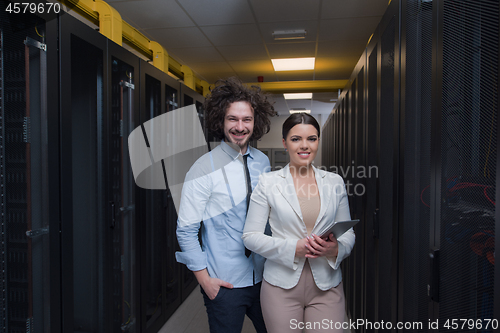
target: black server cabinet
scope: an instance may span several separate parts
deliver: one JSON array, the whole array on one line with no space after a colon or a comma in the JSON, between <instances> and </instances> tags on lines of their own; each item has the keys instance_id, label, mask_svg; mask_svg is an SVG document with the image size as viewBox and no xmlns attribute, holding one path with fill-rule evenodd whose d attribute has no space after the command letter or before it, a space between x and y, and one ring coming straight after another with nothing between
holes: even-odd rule
<instances>
[{"instance_id":1,"label":"black server cabinet","mask_svg":"<svg viewBox=\"0 0 500 333\"><path fill-rule=\"evenodd\" d=\"M431 192L436 188L431 182L431 133L432 57L433 42L432 33L432 2L408 1L402 3L402 12L401 37L402 42L401 61L401 148L405 151L401 154L400 201L400 213L398 218L400 222L399 238L403 240L400 244L398 299L399 309L398 320L404 322L417 322L428 323L429 313L429 299L427 287L430 277L429 265L430 219ZM423 327L420 331L427 331L427 327Z\"/></svg>"},{"instance_id":2,"label":"black server cabinet","mask_svg":"<svg viewBox=\"0 0 500 333\"><path fill-rule=\"evenodd\" d=\"M9 2L1 2L0 7L0 144L0 233L1 252L0 263L0 327L3 332L24 332L28 329L42 331L59 330L58 320L59 300L51 296L58 297L59 269L57 258L59 251L57 244L58 212L57 180L59 165L50 165L49 160L57 154L57 129L52 121L56 118L57 102L57 17L54 13L42 15L8 13Z\"/></svg>"},{"instance_id":3,"label":"black server cabinet","mask_svg":"<svg viewBox=\"0 0 500 333\"><path fill-rule=\"evenodd\" d=\"M353 215L365 218L363 227L357 229L357 247L361 246L364 256L359 256L356 249L343 266L345 281L355 281L360 260L364 278L361 283L346 287L347 305L352 319L365 319L371 323L403 323L405 330L419 331L446 330L494 332L498 327L500 277L494 263L496 228L500 222L496 202L500 196L496 192L499 155L497 148L498 139L499 8L498 1L443 1L392 1L366 49L366 71L356 68L350 82L339 98L339 103L325 128L337 131L333 155L338 166L345 168L350 161L345 159L354 156L356 169L365 162L368 168L376 166L375 174L366 177L366 198L356 197L351 204ZM375 331L375 327L363 326L360 331ZM348 115L356 112L354 125ZM350 131L354 128L357 132L353 139ZM357 308L361 296L363 309Z\"/></svg>"},{"instance_id":4,"label":"black server cabinet","mask_svg":"<svg viewBox=\"0 0 500 333\"><path fill-rule=\"evenodd\" d=\"M377 140L379 145L378 168L379 186L378 190L379 194L378 210L379 218L379 256L378 260L379 278L378 284L379 292L379 302L378 321L396 322L397 304L397 256L398 242L397 233L398 223L397 218L398 180L399 106L399 2L392 2L383 17L379 26L380 30L379 66L380 83L379 116L380 136Z\"/></svg>"},{"instance_id":5,"label":"black server cabinet","mask_svg":"<svg viewBox=\"0 0 500 333\"><path fill-rule=\"evenodd\" d=\"M152 190L142 189L139 198L143 219L141 223L144 231L139 242L145 248L139 261L141 276L140 282L142 299L141 303L142 311L142 331L146 331L144 327L153 327L163 323L164 310L163 301L164 289L163 291L164 271L165 253L164 244L166 237L165 229L168 222L165 217L166 209L166 190ZM150 65L141 62L140 80L141 98L141 124L162 114L164 109L162 101L162 84L158 77L158 70L154 72Z\"/></svg>"},{"instance_id":6,"label":"black server cabinet","mask_svg":"<svg viewBox=\"0 0 500 333\"><path fill-rule=\"evenodd\" d=\"M367 172L367 166L365 162L365 132L364 127L365 123L364 119L365 111L365 81L366 57L362 57L361 61L362 66L359 70L357 76L357 106L354 117L355 121L354 128L355 128L354 155L353 173L355 178L352 191L354 195L353 199L355 207L355 211L354 218L358 218L365 222L367 213L365 209L366 203L366 180L369 175ZM356 250L357 255L359 259L356 265L356 285L362 285L365 277L365 237L367 237L366 228L364 224L355 227L355 232L360 245ZM357 294L356 311L358 317L364 318L364 298L365 292L364 288L361 288Z\"/></svg>"},{"instance_id":7,"label":"black server cabinet","mask_svg":"<svg viewBox=\"0 0 500 333\"><path fill-rule=\"evenodd\" d=\"M61 20L61 79L61 164L65 166L61 173L61 202L62 220L61 224L62 276L62 330L80 332L140 332L140 301L138 264L141 248L138 243L141 221L135 200L137 190L131 170L128 153L127 138L130 133L139 123L139 59L92 29L68 15L62 15Z\"/></svg>"},{"instance_id":8,"label":"black server cabinet","mask_svg":"<svg viewBox=\"0 0 500 333\"><path fill-rule=\"evenodd\" d=\"M140 263L138 259L142 257L143 245L139 241L143 232L144 218L143 212L135 200L140 198L139 189L135 184L131 168L127 139L129 135L140 123L140 77L139 58L118 45L108 40L107 60L108 64L107 71L109 78L107 85L109 96L107 100L109 112L109 163L108 168L110 175L108 188L113 217L112 240L110 252L112 256L112 299L113 308L120 311L113 311L113 331L141 332L140 321L141 316Z\"/></svg>"},{"instance_id":9,"label":"black server cabinet","mask_svg":"<svg viewBox=\"0 0 500 333\"><path fill-rule=\"evenodd\" d=\"M108 176L107 172L108 136L107 121L108 115L106 101L108 97L105 85L107 81L106 58L107 39L67 14L60 17L60 34L61 75L60 79L61 99L60 105L61 139L61 162L62 168L60 177L61 187L61 257L62 331L85 332L113 332L108 320L114 308L107 293L112 287L105 278L110 262L106 256L106 237L110 237L110 228L111 224L106 203Z\"/></svg>"},{"instance_id":10,"label":"black server cabinet","mask_svg":"<svg viewBox=\"0 0 500 333\"><path fill-rule=\"evenodd\" d=\"M356 135L352 139L351 156L357 160L349 161L357 172L363 171L355 181L359 193L353 193L351 205L354 216L363 219L363 224L356 227L357 241L351 264L356 266L356 274L362 274L363 278L354 288L359 291L353 293L358 296L347 304L353 307L352 314L371 322L395 322L397 314L395 306L397 297L397 253L398 240L396 236L398 228L397 211L398 192L397 187L398 168L399 112L399 39L399 6L398 2L391 2L357 67L351 79L353 83L346 95L351 94L355 101L351 102L355 107L355 121L350 126ZM370 326L360 329L370 331Z\"/></svg>"},{"instance_id":11,"label":"black server cabinet","mask_svg":"<svg viewBox=\"0 0 500 333\"><path fill-rule=\"evenodd\" d=\"M377 317L378 287L378 267L377 262L379 255L378 247L379 229L378 200L378 192L379 182L378 175L373 175L371 170L378 170L378 161L377 157L379 153L377 141L379 135L378 117L379 119L378 94L378 61L379 57L378 46L378 28L374 33L370 43L367 47L366 56L366 123L364 127L366 132L366 162L369 175L366 180L366 219L363 221L366 232L365 243L365 270L363 288L365 289L364 300L364 318L369 321L374 322ZM356 245L360 245L358 241Z\"/></svg>"},{"instance_id":12,"label":"black server cabinet","mask_svg":"<svg viewBox=\"0 0 500 333\"><path fill-rule=\"evenodd\" d=\"M177 215L170 192L167 188L166 190L140 190L142 214L145 218L141 223L143 232L140 243L145 247L141 257L141 278L142 332L157 332L165 322L173 313L181 303L181 266L176 262L175 253L177 249L176 230ZM146 63L141 61L141 124L156 117L178 108L179 104L178 99L180 87L180 83L165 73Z\"/></svg>"},{"instance_id":13,"label":"black server cabinet","mask_svg":"<svg viewBox=\"0 0 500 333\"><path fill-rule=\"evenodd\" d=\"M349 157L347 166L342 170L342 174L345 178L351 211L351 218L365 220L365 208L363 204L366 196L365 191L365 182L367 175L364 163L364 118L364 88L366 60L364 54L358 62L352 75L350 81L351 82L346 97L350 96L349 125ZM364 289L355 286L362 286L364 274L364 265L365 259L364 246L365 228L364 224L359 224L354 228L356 235L356 245L351 254L351 260L345 265L349 267L349 281L353 281L351 288L352 300L349 305L351 311L351 315L355 318L364 318L363 302L364 296Z\"/></svg>"},{"instance_id":14,"label":"black server cabinet","mask_svg":"<svg viewBox=\"0 0 500 333\"><path fill-rule=\"evenodd\" d=\"M340 152L341 150L340 163L339 162L340 166L343 170L346 167L347 163L347 148L348 150L347 144L348 146L347 137L347 103L348 97L347 92L342 100L342 101L340 109L341 117L341 127L340 131L341 141Z\"/></svg>"},{"instance_id":15,"label":"black server cabinet","mask_svg":"<svg viewBox=\"0 0 500 333\"><path fill-rule=\"evenodd\" d=\"M181 103L183 107L191 105L195 105L201 125L201 126L204 131L205 139L207 142L208 148L210 151L210 147L209 143L214 140L213 136L209 133L206 127L206 113L203 106L204 102L204 97L197 92L186 86L182 84L181 89Z\"/></svg>"},{"instance_id":16,"label":"black server cabinet","mask_svg":"<svg viewBox=\"0 0 500 333\"><path fill-rule=\"evenodd\" d=\"M0 262L1 300L0 327L7 332L35 331L46 332L156 332L196 286L193 274L175 261L175 252L178 248L175 232L177 215L169 191L147 191L136 187L132 174L127 141L130 132L151 118L178 108L191 98L191 105L195 103L204 129L203 98L197 93L185 87L182 95L179 81L143 62L137 57L69 15L21 16L8 15L2 2L0 26L0 132L1 237L2 245Z\"/></svg>"},{"instance_id":17,"label":"black server cabinet","mask_svg":"<svg viewBox=\"0 0 500 333\"><path fill-rule=\"evenodd\" d=\"M166 318L168 318L182 302L182 290L183 286L182 281L182 272L184 265L177 263L175 256L175 252L179 250L176 234L177 218L177 214L171 193L166 190L167 201L166 218L168 222L166 226L166 282L166 295L165 299L166 305ZM162 82L165 96L165 112L172 111L181 107L180 96L181 85L178 82L167 76Z\"/></svg>"},{"instance_id":18,"label":"black server cabinet","mask_svg":"<svg viewBox=\"0 0 500 333\"><path fill-rule=\"evenodd\" d=\"M183 107L191 105L195 105L201 124L202 128L205 132L205 139L208 140L208 138L205 123L205 113L203 109L203 98L200 94L195 91L184 85L181 85L180 91L181 101L181 106ZM198 284L198 283L193 273L184 265L182 265L181 272L181 298L183 302L194 289ZM207 140L207 146L209 150L210 148L209 144ZM200 239L201 242L201 236Z\"/></svg>"},{"instance_id":19,"label":"black server cabinet","mask_svg":"<svg viewBox=\"0 0 500 333\"><path fill-rule=\"evenodd\" d=\"M495 221L495 190L498 165L497 133L498 127L498 107L499 7L498 1L488 0L473 2L443 0L433 8L438 25L437 35L436 84L436 102L433 106L433 115L438 112L438 116L433 118L439 138L439 142L434 142L436 156L439 160L436 182L436 196L440 201L435 210L436 232L434 247L439 249L439 260L435 264L439 274L438 299L434 299L439 307L439 320L444 326L448 323L450 327L442 326L443 330L454 326L453 319L464 318L480 321L485 325L487 320L493 319L494 300L494 283L499 277L494 275L495 253L494 237L499 221ZM472 329L493 332L492 326L479 329L474 324ZM470 330L470 325L464 328L460 327L461 331Z\"/></svg>"}]
</instances>

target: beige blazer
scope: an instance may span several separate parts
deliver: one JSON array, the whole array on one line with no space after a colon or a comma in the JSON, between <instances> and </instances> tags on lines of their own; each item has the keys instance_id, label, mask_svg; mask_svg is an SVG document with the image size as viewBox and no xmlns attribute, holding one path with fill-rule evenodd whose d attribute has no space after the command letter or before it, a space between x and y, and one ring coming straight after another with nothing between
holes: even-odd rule
<instances>
[{"instance_id":1,"label":"beige blazer","mask_svg":"<svg viewBox=\"0 0 500 333\"><path fill-rule=\"evenodd\" d=\"M286 289L292 288L298 283L306 258L295 257L296 245L297 241L307 236L307 230L303 218L290 171L288 166L278 171L261 174L258 184L253 192L242 237L245 245L250 250L267 258L264 268L264 279L270 284ZM312 233L316 233L325 223L350 219L348 200L344 182L339 175L321 170L313 167L320 197L321 205L320 212L315 223ZM322 290L327 290L338 285L342 280L340 262L350 254L355 242L355 235L352 228L338 239L339 246L337 258L328 259L324 257L308 259L317 287ZM268 218L273 236L268 236L264 234Z\"/></svg>"}]
</instances>

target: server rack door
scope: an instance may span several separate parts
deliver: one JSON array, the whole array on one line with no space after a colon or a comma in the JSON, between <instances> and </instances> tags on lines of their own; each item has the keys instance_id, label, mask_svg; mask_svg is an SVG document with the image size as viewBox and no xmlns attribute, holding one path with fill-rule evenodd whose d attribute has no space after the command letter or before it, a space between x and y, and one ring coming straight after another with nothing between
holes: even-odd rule
<instances>
[{"instance_id":1,"label":"server rack door","mask_svg":"<svg viewBox=\"0 0 500 333\"><path fill-rule=\"evenodd\" d=\"M110 156L109 173L112 180L109 188L111 201L114 207L114 221L112 231L112 283L111 287L113 291L113 331L140 332L141 325L140 290L139 269L138 258L141 258L143 249L138 242L142 238L143 232L144 216L141 216L141 210L136 208L136 193L139 189L135 184L132 172L127 144L127 139L132 130L140 125L139 102L139 59L113 42L108 41L108 68L110 96L108 103L111 103L109 124Z\"/></svg>"},{"instance_id":2,"label":"server rack door","mask_svg":"<svg viewBox=\"0 0 500 333\"><path fill-rule=\"evenodd\" d=\"M168 112L176 109L180 107L179 90L180 84L176 82L170 82L166 84L165 85L165 112Z\"/></svg>"},{"instance_id":3,"label":"server rack door","mask_svg":"<svg viewBox=\"0 0 500 333\"><path fill-rule=\"evenodd\" d=\"M157 332L169 317L181 303L179 279L179 266L175 261L176 241L175 229L177 216L168 186L168 182L165 178L167 188L163 190L140 190L140 214L145 217L143 225L144 232L141 236L141 243L144 247L140 261L141 283L142 331ZM165 73L142 61L140 65L141 77L141 124L174 109L178 108L178 93L180 84ZM148 145L152 147L161 143L148 141Z\"/></svg>"},{"instance_id":4,"label":"server rack door","mask_svg":"<svg viewBox=\"0 0 500 333\"><path fill-rule=\"evenodd\" d=\"M181 292L182 301L186 299L196 286L198 284L196 279L193 274L187 267L183 265L181 269L181 281L182 285ZM196 108L196 102L198 102L198 107L204 101L203 97L199 94L186 86L182 85L180 91L181 97L181 106L183 107L191 105L195 105ZM203 108L197 108L198 116L203 129L205 138L207 138L204 117L204 112ZM207 149L209 149L209 144L207 141Z\"/></svg>"},{"instance_id":5,"label":"server rack door","mask_svg":"<svg viewBox=\"0 0 500 333\"><path fill-rule=\"evenodd\" d=\"M365 280L363 284L366 291L364 299L364 315L367 320L374 322L377 316L377 309L376 305L378 297L378 290L377 286L378 276L377 264L379 235L378 230L378 204L377 199L378 175L373 175L372 170L378 170L377 150L378 124L377 126L378 112L378 51L377 36L375 33L372 41L368 47L367 52L367 102L365 132L366 130L366 154L367 172L369 176L366 180L366 210L367 214L364 223L367 233L365 241Z\"/></svg>"},{"instance_id":6,"label":"server rack door","mask_svg":"<svg viewBox=\"0 0 500 333\"><path fill-rule=\"evenodd\" d=\"M351 101L353 85L352 84L345 88L346 93L343 100L344 111L343 109L344 119L343 127L344 131L344 143L343 147L344 155L343 163L339 169L340 173L344 180L349 200L349 207L351 215L353 214L352 209L352 198L350 190L352 182L349 172L351 161L350 162L351 155L350 146L352 138L351 137L351 126L352 106ZM345 286L345 293L350 316L352 317L356 314L354 312L355 302L356 286L352 283L347 283L347 281L353 281L355 278L355 263L354 261L355 251L353 248L352 257L348 260L342 262L342 271L346 281Z\"/></svg>"},{"instance_id":7,"label":"server rack door","mask_svg":"<svg viewBox=\"0 0 500 333\"><path fill-rule=\"evenodd\" d=\"M440 191L441 203L439 221L439 237L435 245L439 247L440 259L438 263L439 280L438 291L439 319L443 329L452 328L462 331L476 331L491 332L496 331L492 326L480 328L476 325L456 327L452 319L461 318L483 323L493 318L494 300L494 281L499 278L494 274L494 243L496 209L494 199L498 166L495 157L498 123L498 102L499 10L498 1L458 2L443 0L440 14L437 19L443 22L441 50L441 67L437 74L442 83L440 100L442 109L432 112L440 112L441 164Z\"/></svg>"},{"instance_id":8,"label":"server rack door","mask_svg":"<svg viewBox=\"0 0 500 333\"><path fill-rule=\"evenodd\" d=\"M102 77L103 65L103 51L94 47L89 43L84 41L73 35L71 42L72 64L71 70L72 76L71 88L72 98L72 153L73 195L73 260L74 302L74 332L98 332L99 324L103 324L98 305L102 306L102 299L98 292L103 281L98 272L103 269L102 264L102 240L103 230L100 230L104 224L103 188L101 183L103 162L101 152L102 145L103 87Z\"/></svg>"},{"instance_id":9,"label":"server rack door","mask_svg":"<svg viewBox=\"0 0 500 333\"><path fill-rule=\"evenodd\" d=\"M429 316L429 300L427 287L429 282L430 214L430 193L436 187L431 182L430 166L431 160L431 125L432 41L432 2L406 1L402 6L403 19L402 26L402 73L401 98L402 112L401 127L403 128L401 142L404 147L404 153L401 160L403 171L401 175L401 188L403 208L399 218L401 229L400 236L402 240L399 250L401 254L400 264L399 301L400 314L398 321L411 323L416 322L427 323ZM419 331L426 332L428 328L422 327Z\"/></svg>"},{"instance_id":10,"label":"server rack door","mask_svg":"<svg viewBox=\"0 0 500 333\"><path fill-rule=\"evenodd\" d=\"M332 135L331 137L332 132L331 132L330 128L332 124L332 117L329 117L325 123L324 128L323 126L324 129L321 134L321 138L320 142L321 148L321 165L326 167L327 170L330 170L330 166L332 166L333 165L331 159L330 149L332 145Z\"/></svg>"},{"instance_id":11,"label":"server rack door","mask_svg":"<svg viewBox=\"0 0 500 333\"><path fill-rule=\"evenodd\" d=\"M214 146L216 145L211 144L211 142L216 142L217 140L213 134L211 133L207 127L207 113L205 109L204 108L204 100L199 99L195 101L196 108L200 117L200 121L205 135L205 139L207 142L209 151L210 150L216 147ZM256 141L251 143L252 147L257 147L257 143Z\"/></svg>"},{"instance_id":12,"label":"server rack door","mask_svg":"<svg viewBox=\"0 0 500 333\"><path fill-rule=\"evenodd\" d=\"M167 223L165 232L166 242L166 284L165 288L166 292L165 300L167 308L167 316L170 316L181 303L182 302L181 293L182 288L181 281L181 270L183 265L177 263L175 256L175 252L179 250L176 236L177 214L173 200L170 191L165 191L164 198L166 204L165 211ZM180 84L172 79L164 85L165 97L165 113L180 108Z\"/></svg>"},{"instance_id":13,"label":"server rack door","mask_svg":"<svg viewBox=\"0 0 500 333\"><path fill-rule=\"evenodd\" d=\"M347 88L347 91L342 101L342 118L343 116L342 123L342 154L341 167L342 167L344 171L348 164L348 147L349 149L348 142L348 107L349 95L349 91Z\"/></svg>"},{"instance_id":14,"label":"server rack door","mask_svg":"<svg viewBox=\"0 0 500 333\"><path fill-rule=\"evenodd\" d=\"M398 242L397 233L397 210L398 204L397 187L399 127L395 124L399 121L399 47L398 43L399 7L399 2L391 2L372 38L366 52L367 76L367 122L366 126L367 140L367 173L366 190L367 196L366 207L367 217L365 226L368 234L365 241L365 276L365 298L364 314L368 320L378 322L394 322L397 316L397 246Z\"/></svg>"},{"instance_id":15,"label":"server rack door","mask_svg":"<svg viewBox=\"0 0 500 333\"><path fill-rule=\"evenodd\" d=\"M61 19L61 37L60 42L61 66L61 157L64 168L61 173L61 201L62 217L61 221L62 275L62 331L81 332L108 332L106 324L108 304L105 297L105 284L104 271L107 263L105 259L104 237L109 226L106 217L105 190L105 105L104 73L106 41L104 37L68 15L64 15Z\"/></svg>"},{"instance_id":16,"label":"server rack door","mask_svg":"<svg viewBox=\"0 0 500 333\"><path fill-rule=\"evenodd\" d=\"M397 191L398 150L399 130L396 124L399 119L399 81L397 32L399 4L393 1L383 17L366 50L367 92L366 125L362 124L358 127L366 132L366 141L361 137L360 150L364 150L362 142L366 142L366 202L361 205L359 215L366 211L366 220L363 226L356 229L358 233L363 234L363 227L366 228L366 237L360 247L364 255L355 256L356 264L362 263L358 269L366 278L355 287L360 291L353 292L363 304L355 309L355 313L372 322L394 322L397 316L397 253L394 249L398 242L396 235L397 227L396 213L398 204ZM355 96L360 102L361 109L364 97L356 94L362 94L364 77L362 66L354 72L353 80L358 80ZM364 109L359 111L358 119L362 122ZM362 331L371 331L371 327L363 327ZM352 147L353 153L357 152L358 147Z\"/></svg>"},{"instance_id":17,"label":"server rack door","mask_svg":"<svg viewBox=\"0 0 500 333\"><path fill-rule=\"evenodd\" d=\"M333 149L334 145L333 138L334 140L332 128L333 124L333 118L334 117L330 116L325 124L323 133L321 133L322 137L325 132L326 132L327 137L324 138L321 143L322 147L322 165L326 167L326 170L332 170L330 169L333 165Z\"/></svg>"},{"instance_id":18,"label":"server rack door","mask_svg":"<svg viewBox=\"0 0 500 333\"><path fill-rule=\"evenodd\" d=\"M49 305L50 305L50 270L51 259L49 255L49 160L48 132L47 41L46 18L30 14L8 14L7 2L0 4L0 100L1 122L0 165L1 203L0 238L1 246L0 268L1 294L0 326L3 332L18 332L33 329L43 332L51 329ZM53 42L49 47L54 51L58 48ZM50 33L55 33L53 28Z\"/></svg>"},{"instance_id":19,"label":"server rack door","mask_svg":"<svg viewBox=\"0 0 500 333\"><path fill-rule=\"evenodd\" d=\"M208 136L208 132L206 130L205 111L203 107L204 98L197 92L181 84L181 103L182 107L188 106L194 104L198 113L198 116L207 141Z\"/></svg>"},{"instance_id":20,"label":"server rack door","mask_svg":"<svg viewBox=\"0 0 500 333\"><path fill-rule=\"evenodd\" d=\"M145 232L140 243L144 247L142 259L140 262L141 267L141 289L143 313L145 316L143 324L143 329L145 324L147 328L154 327L156 328L164 322L163 291L165 252L165 229L167 221L165 214L164 190L150 190L144 189L141 202L142 214L145 217L143 221L143 228ZM141 118L141 124L162 114L164 109L162 101L162 84L160 80L151 75L157 74L151 70L147 70L150 65L141 63L141 98L143 114ZM155 144L150 142L150 145Z\"/></svg>"},{"instance_id":21,"label":"server rack door","mask_svg":"<svg viewBox=\"0 0 500 333\"><path fill-rule=\"evenodd\" d=\"M349 202L351 216L356 216L356 202L354 198L352 190L355 182L355 174L352 172L354 167L355 159L354 161L355 155L355 118L357 107L357 81L355 78L352 82L349 92L346 96L348 99L348 108L347 112L348 140L347 161L344 171L343 169L344 176L348 186Z\"/></svg>"},{"instance_id":22,"label":"server rack door","mask_svg":"<svg viewBox=\"0 0 500 333\"><path fill-rule=\"evenodd\" d=\"M394 268L392 260L393 250L393 221L394 217L393 212L394 162L394 131L398 130L394 126L394 112L396 105L394 101L395 67L395 41L396 17L392 16L380 35L380 101L379 124L380 128L379 151L379 191L379 241L378 245L379 253L378 264L379 276L378 287L380 296L378 300L378 320L391 321L392 309L392 289L395 281L392 281L391 274Z\"/></svg>"},{"instance_id":23,"label":"server rack door","mask_svg":"<svg viewBox=\"0 0 500 333\"><path fill-rule=\"evenodd\" d=\"M364 138L365 132L363 129L364 123L364 109L365 105L364 100L364 79L365 73L364 68L365 56L360 61L363 65L357 74L356 98L357 100L354 112L354 122L353 127L354 131L353 154L353 158L354 162L351 167L351 173L353 177L352 189L351 190L354 209L354 214L353 218L359 218L362 222L354 228L356 235L356 269L355 284L357 287L355 314L356 318L364 318L364 297L365 289L363 285L363 281L365 262L365 244L366 230L365 226L366 214L365 208L366 194L366 179L368 176L365 164Z\"/></svg>"}]
</instances>

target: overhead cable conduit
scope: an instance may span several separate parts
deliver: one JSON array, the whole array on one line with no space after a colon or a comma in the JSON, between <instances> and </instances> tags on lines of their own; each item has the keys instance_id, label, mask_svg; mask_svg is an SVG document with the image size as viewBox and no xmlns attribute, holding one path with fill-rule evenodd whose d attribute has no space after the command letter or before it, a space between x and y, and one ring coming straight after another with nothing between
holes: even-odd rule
<instances>
[{"instance_id":1,"label":"overhead cable conduit","mask_svg":"<svg viewBox=\"0 0 500 333\"><path fill-rule=\"evenodd\" d=\"M189 87L200 92L205 96L208 92L209 84L206 82L197 78L189 67L181 64L177 61L169 56L164 47L157 42L150 40L128 23L122 20L121 16L117 10L104 1L98 0L60 0L61 3L69 6L84 17L94 23L99 25L99 32L122 47L124 42L151 60L154 66L166 73L170 72L172 74L183 81Z\"/></svg>"}]
</instances>

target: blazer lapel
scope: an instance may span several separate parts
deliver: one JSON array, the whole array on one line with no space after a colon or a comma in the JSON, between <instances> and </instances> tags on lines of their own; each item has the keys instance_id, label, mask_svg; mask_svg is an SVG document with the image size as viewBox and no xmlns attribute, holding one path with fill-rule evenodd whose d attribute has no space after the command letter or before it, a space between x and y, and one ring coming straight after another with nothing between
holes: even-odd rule
<instances>
[{"instance_id":1,"label":"blazer lapel","mask_svg":"<svg viewBox=\"0 0 500 333\"><path fill-rule=\"evenodd\" d=\"M289 165L279 171L278 174L282 179L278 182L277 187L282 196L283 196L302 221L303 219L302 214L300 209L300 205L297 197L293 181L293 177L289 171Z\"/></svg>"},{"instance_id":2,"label":"blazer lapel","mask_svg":"<svg viewBox=\"0 0 500 333\"><path fill-rule=\"evenodd\" d=\"M331 191L329 187L325 177L326 176L326 172L322 170L318 169L313 166L315 174L316 182L318 187L320 198L321 205L319 214L315 223L315 227L323 217L328 207L331 202Z\"/></svg>"}]
</instances>

